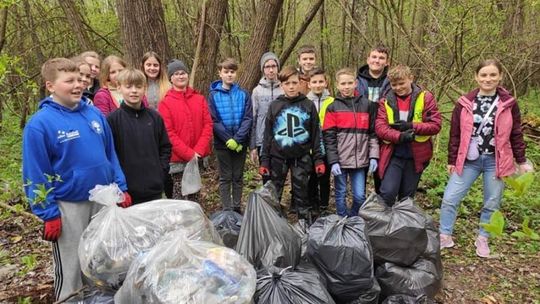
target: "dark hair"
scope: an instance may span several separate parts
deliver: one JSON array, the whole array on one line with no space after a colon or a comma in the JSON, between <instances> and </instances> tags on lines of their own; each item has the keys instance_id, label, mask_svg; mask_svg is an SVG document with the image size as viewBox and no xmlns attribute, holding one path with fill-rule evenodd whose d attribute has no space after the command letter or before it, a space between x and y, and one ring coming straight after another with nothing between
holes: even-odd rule
<instances>
[{"instance_id":1,"label":"dark hair","mask_svg":"<svg viewBox=\"0 0 540 304\"><path fill-rule=\"evenodd\" d=\"M316 50L314 46L312 45L302 45L297 52L299 58L301 54L307 53L311 53L315 54L316 52Z\"/></svg>"},{"instance_id":2,"label":"dark hair","mask_svg":"<svg viewBox=\"0 0 540 304\"><path fill-rule=\"evenodd\" d=\"M503 70L502 64L496 59L488 59L478 63L480 64L476 67L475 74L478 74L481 69L487 66L493 65L494 66L498 69L499 73L502 74Z\"/></svg>"},{"instance_id":3,"label":"dark hair","mask_svg":"<svg viewBox=\"0 0 540 304\"><path fill-rule=\"evenodd\" d=\"M295 76L293 75L299 76L300 74L298 70L291 66L286 66L280 71L278 75L278 79L280 82L284 82L288 80L290 77Z\"/></svg>"},{"instance_id":4,"label":"dark hair","mask_svg":"<svg viewBox=\"0 0 540 304\"><path fill-rule=\"evenodd\" d=\"M223 69L227 69L235 71L239 70L238 69L238 64L235 59L231 58L227 58L218 64L218 68L219 70Z\"/></svg>"},{"instance_id":5,"label":"dark hair","mask_svg":"<svg viewBox=\"0 0 540 304\"><path fill-rule=\"evenodd\" d=\"M325 72L322 68L316 67L309 73L309 78L311 79L313 77L317 75L323 75L325 78L326 80L326 74Z\"/></svg>"},{"instance_id":6,"label":"dark hair","mask_svg":"<svg viewBox=\"0 0 540 304\"><path fill-rule=\"evenodd\" d=\"M387 55L388 58L389 56L389 48L382 44L379 44L371 48L368 54L368 57L372 52L376 51L380 53L383 53Z\"/></svg>"}]
</instances>

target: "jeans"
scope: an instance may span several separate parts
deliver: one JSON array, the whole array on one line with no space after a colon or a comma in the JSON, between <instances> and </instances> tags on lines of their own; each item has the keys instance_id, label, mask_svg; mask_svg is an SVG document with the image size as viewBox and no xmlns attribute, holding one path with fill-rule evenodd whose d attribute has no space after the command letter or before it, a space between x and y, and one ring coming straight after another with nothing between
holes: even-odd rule
<instances>
[{"instance_id":1,"label":"jeans","mask_svg":"<svg viewBox=\"0 0 540 304\"><path fill-rule=\"evenodd\" d=\"M441 207L440 234L452 235L454 224L456 220L458 208L461 201L465 196L472 185L479 175L483 173L483 205L480 218L480 223L488 223L492 213L500 207L501 199L504 187L504 182L500 179L496 177L496 164L494 155L480 155L479 159L472 161L466 160L463 171L461 176L454 172L449 179L444 195ZM480 226L479 231L479 235L489 237L489 233Z\"/></svg>"},{"instance_id":2,"label":"jeans","mask_svg":"<svg viewBox=\"0 0 540 304\"><path fill-rule=\"evenodd\" d=\"M335 185L335 197L337 214L341 216L357 216L360 208L365 200L365 171L363 167L358 169L341 169L342 174L334 177ZM347 209L345 199L347 191L347 179L350 175L351 181L351 185L353 196L353 203L350 210Z\"/></svg>"}]
</instances>

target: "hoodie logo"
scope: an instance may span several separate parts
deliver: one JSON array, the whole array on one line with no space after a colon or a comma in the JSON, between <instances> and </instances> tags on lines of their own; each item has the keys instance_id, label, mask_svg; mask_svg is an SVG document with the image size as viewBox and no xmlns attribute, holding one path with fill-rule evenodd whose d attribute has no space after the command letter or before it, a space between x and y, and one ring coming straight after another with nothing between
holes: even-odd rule
<instances>
[{"instance_id":1,"label":"hoodie logo","mask_svg":"<svg viewBox=\"0 0 540 304\"><path fill-rule=\"evenodd\" d=\"M58 130L57 140L61 143L63 143L71 140L76 139L80 137L79 131L78 130L66 131Z\"/></svg>"},{"instance_id":2,"label":"hoodie logo","mask_svg":"<svg viewBox=\"0 0 540 304\"><path fill-rule=\"evenodd\" d=\"M98 122L94 120L90 123L90 124L93 131L97 133L98 134L104 133L103 132L103 130L99 122Z\"/></svg>"},{"instance_id":3,"label":"hoodie logo","mask_svg":"<svg viewBox=\"0 0 540 304\"><path fill-rule=\"evenodd\" d=\"M291 107L284 110L278 115L274 128L275 139L280 147L287 147L295 145L300 145L306 143L309 139L309 132L304 128L304 124L310 119L309 115L304 111L298 107Z\"/></svg>"}]
</instances>

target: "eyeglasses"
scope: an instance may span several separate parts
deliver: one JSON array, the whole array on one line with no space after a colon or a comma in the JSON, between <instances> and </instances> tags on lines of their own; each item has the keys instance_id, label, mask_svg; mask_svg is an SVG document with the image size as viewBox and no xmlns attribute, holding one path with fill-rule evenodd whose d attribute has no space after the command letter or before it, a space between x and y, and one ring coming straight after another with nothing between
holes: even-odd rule
<instances>
[{"instance_id":1,"label":"eyeglasses","mask_svg":"<svg viewBox=\"0 0 540 304\"><path fill-rule=\"evenodd\" d=\"M267 65L269 66L264 66L264 69L277 69L277 65Z\"/></svg>"}]
</instances>

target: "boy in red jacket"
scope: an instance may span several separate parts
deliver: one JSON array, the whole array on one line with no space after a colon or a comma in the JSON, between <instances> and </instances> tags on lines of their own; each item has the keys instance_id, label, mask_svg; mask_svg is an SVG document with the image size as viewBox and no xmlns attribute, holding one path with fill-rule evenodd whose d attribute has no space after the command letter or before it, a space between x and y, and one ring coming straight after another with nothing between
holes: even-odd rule
<instances>
[{"instance_id":1,"label":"boy in red jacket","mask_svg":"<svg viewBox=\"0 0 540 304\"><path fill-rule=\"evenodd\" d=\"M211 151L210 146L213 130L213 125L206 100L203 96L188 86L189 78L189 72L185 64L181 60L174 59L168 65L168 76L172 84L172 88L168 91L163 100L159 103L158 110L163 118L172 147L172 151L170 167L170 172L172 176L173 184L172 199L182 199L181 190L181 184L183 172L186 164L194 158L201 158L209 155ZM197 200L197 195L190 196L190 200Z\"/></svg>"},{"instance_id":2,"label":"boy in red jacket","mask_svg":"<svg viewBox=\"0 0 540 304\"><path fill-rule=\"evenodd\" d=\"M387 76L390 82L391 88L386 97L379 102L378 112L375 125L376 134L381 140L379 166L378 172L382 180L380 191L380 195L387 205L391 206L395 203L396 199L400 200L406 197L414 197L422 172L428 165L433 153L432 148L431 136L438 134L441 128L441 115L437 107L435 98L430 92L423 90L413 82L414 77L408 67L404 65L398 65L390 70Z\"/></svg>"}]
</instances>

